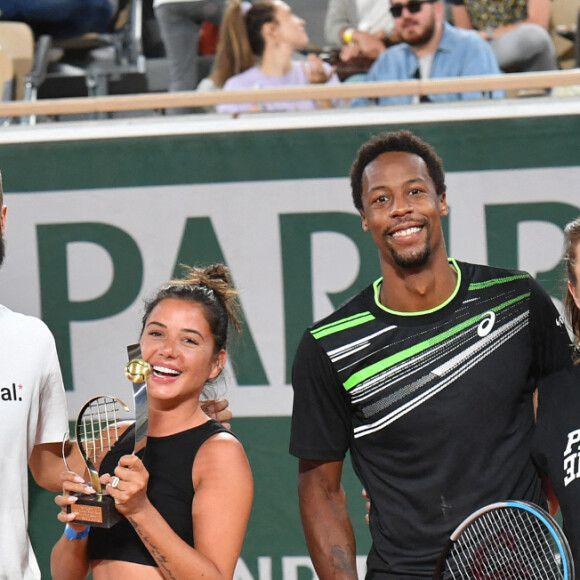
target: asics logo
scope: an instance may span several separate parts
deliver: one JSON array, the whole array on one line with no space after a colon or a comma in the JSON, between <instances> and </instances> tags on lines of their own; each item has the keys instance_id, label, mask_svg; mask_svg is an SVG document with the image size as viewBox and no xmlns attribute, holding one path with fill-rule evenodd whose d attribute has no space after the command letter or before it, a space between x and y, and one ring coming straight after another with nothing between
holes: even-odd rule
<instances>
[{"instance_id":1,"label":"asics logo","mask_svg":"<svg viewBox=\"0 0 580 580\"><path fill-rule=\"evenodd\" d=\"M482 338L486 336L490 333L494 326L496 317L494 311L488 311L482 314L482 319L478 326L477 331L478 335Z\"/></svg>"}]
</instances>

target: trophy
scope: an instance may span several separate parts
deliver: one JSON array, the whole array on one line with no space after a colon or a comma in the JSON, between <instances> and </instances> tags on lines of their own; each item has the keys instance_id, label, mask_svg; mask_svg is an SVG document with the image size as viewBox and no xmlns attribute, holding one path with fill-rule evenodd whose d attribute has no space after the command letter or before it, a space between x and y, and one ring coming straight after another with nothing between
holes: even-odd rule
<instances>
[{"instance_id":1,"label":"trophy","mask_svg":"<svg viewBox=\"0 0 580 580\"><path fill-rule=\"evenodd\" d=\"M76 423L76 439L77 445L86 465L95 494L75 494L79 499L67 508L68 513L76 513L75 523L85 524L97 527L110 528L122 517L115 508L112 496L103 493L98 472L95 466L99 464L119 438L118 425L118 413L121 408L128 413L129 409L125 403L116 397L108 396L100 396L89 400L80 411ZM125 375L133 382L133 394L135 409L135 440L133 452L146 435L148 419L146 382L151 373L151 366L142 358L139 344L127 347L130 360L125 367Z\"/></svg>"},{"instance_id":2,"label":"trophy","mask_svg":"<svg viewBox=\"0 0 580 580\"><path fill-rule=\"evenodd\" d=\"M129 413L127 405L118 398L110 396L99 396L91 399L81 408L76 423L76 443L88 470L91 485L96 493L91 495L76 493L78 500L74 504L67 506L67 513L76 513L75 523L85 524L97 527L111 528L121 517L115 508L113 498L109 495L103 493L97 469L94 465L99 465L102 459L109 451L119 438L118 426L118 414L121 409Z\"/></svg>"},{"instance_id":3,"label":"trophy","mask_svg":"<svg viewBox=\"0 0 580 580\"><path fill-rule=\"evenodd\" d=\"M125 368L125 375L133 384L133 396L135 412L135 440L134 451L147 434L148 421L147 388L146 382L151 374L152 370L150 365L141 358L141 351L139 343L127 347L129 361Z\"/></svg>"}]
</instances>

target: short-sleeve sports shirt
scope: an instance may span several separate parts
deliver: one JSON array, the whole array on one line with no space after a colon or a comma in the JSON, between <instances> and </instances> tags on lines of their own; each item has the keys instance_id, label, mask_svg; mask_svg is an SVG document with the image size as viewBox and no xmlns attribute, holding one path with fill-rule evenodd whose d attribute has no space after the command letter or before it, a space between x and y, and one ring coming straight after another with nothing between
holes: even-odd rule
<instances>
[{"instance_id":1,"label":"short-sleeve sports shirt","mask_svg":"<svg viewBox=\"0 0 580 580\"><path fill-rule=\"evenodd\" d=\"M508 499L526 499L545 506L540 482L529 452L534 423L532 396L538 378L570 363L569 338L562 319L549 298L529 274L452 261L459 275L455 292L443 305L428 312L404 313L386 310L378 300L381 280L376 281L328 317L309 328L301 340L293 366L294 400L290 452L299 458L326 461L342 460L349 450L354 468L371 499L370 526L374 545L368 559L369 578L431 578L438 554L451 531L471 512L487 503Z\"/></svg>"}]
</instances>

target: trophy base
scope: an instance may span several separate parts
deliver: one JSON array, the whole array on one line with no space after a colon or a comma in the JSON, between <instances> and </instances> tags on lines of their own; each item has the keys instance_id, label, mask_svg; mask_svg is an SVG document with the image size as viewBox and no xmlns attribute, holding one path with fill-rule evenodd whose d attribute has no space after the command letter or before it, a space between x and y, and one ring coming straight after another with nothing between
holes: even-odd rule
<instances>
[{"instance_id":1,"label":"trophy base","mask_svg":"<svg viewBox=\"0 0 580 580\"><path fill-rule=\"evenodd\" d=\"M79 498L76 503L67 506L67 513L73 513L78 514L73 521L74 523L85 524L96 527L109 528L113 526L121 519L121 515L116 509L114 505L114 500L111 496L100 493L89 495L75 493L74 495Z\"/></svg>"}]
</instances>

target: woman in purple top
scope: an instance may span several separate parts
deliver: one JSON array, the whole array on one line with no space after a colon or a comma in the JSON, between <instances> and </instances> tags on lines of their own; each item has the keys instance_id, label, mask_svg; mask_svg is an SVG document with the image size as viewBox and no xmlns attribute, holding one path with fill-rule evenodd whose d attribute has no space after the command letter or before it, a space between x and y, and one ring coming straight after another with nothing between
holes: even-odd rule
<instances>
[{"instance_id":1,"label":"woman in purple top","mask_svg":"<svg viewBox=\"0 0 580 580\"><path fill-rule=\"evenodd\" d=\"M244 14L239 0L234 0L230 5L222 23L222 30L233 30L235 34L230 36L231 53L243 52L248 46L254 56L254 65L240 73L230 77L223 86L223 90L229 90L289 86L302 86L314 83L327 83L336 84L340 82L332 67L311 53L305 61L296 61L292 59L294 51L305 48L309 41L304 20L293 14L290 7L282 0L262 0L253 4ZM221 113L235 113L251 111L273 111L306 110L331 107L337 104L331 100L304 100L265 102L260 102L258 95L256 101L251 103L227 104L217 105L217 111Z\"/></svg>"}]
</instances>

